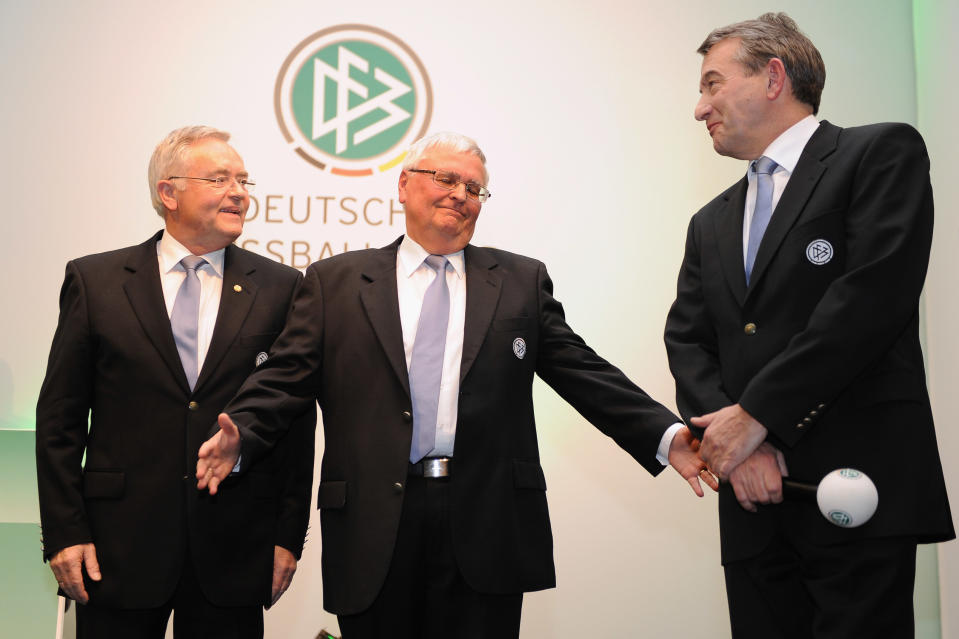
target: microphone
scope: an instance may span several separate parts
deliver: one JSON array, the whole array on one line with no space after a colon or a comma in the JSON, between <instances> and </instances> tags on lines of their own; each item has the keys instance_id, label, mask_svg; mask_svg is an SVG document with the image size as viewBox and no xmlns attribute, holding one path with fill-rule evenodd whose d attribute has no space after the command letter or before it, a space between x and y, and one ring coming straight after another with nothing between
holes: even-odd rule
<instances>
[{"instance_id":1,"label":"microphone","mask_svg":"<svg viewBox=\"0 0 959 639\"><path fill-rule=\"evenodd\" d=\"M784 497L789 499L816 503L824 517L834 525L845 528L857 527L867 522L875 513L878 503L878 492L872 480L863 472L848 467L831 471L817 485L791 479L784 477L782 481Z\"/></svg>"}]
</instances>

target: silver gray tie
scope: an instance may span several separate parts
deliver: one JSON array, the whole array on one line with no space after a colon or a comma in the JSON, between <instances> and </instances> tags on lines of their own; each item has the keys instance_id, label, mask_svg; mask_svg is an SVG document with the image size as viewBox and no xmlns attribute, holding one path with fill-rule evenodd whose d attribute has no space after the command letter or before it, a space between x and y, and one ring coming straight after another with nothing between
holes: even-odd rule
<instances>
[{"instance_id":1,"label":"silver gray tie","mask_svg":"<svg viewBox=\"0 0 959 639\"><path fill-rule=\"evenodd\" d=\"M409 377L413 408L413 432L410 456L410 462L418 462L434 448L439 396L450 308L450 297L446 279L447 258L437 255L430 255L424 262L436 272L436 276L426 291L421 309L410 364Z\"/></svg>"},{"instance_id":2,"label":"silver gray tie","mask_svg":"<svg viewBox=\"0 0 959 639\"><path fill-rule=\"evenodd\" d=\"M745 264L746 285L748 285L760 243L771 218L772 212L773 182L772 175L778 165L770 157L762 156L754 165L757 176L757 198L749 234Z\"/></svg>"},{"instance_id":3,"label":"silver gray tie","mask_svg":"<svg viewBox=\"0 0 959 639\"><path fill-rule=\"evenodd\" d=\"M195 387L198 375L198 322L201 285L196 270L207 261L201 257L191 255L183 258L180 262L186 271L186 276L178 291L170 320L175 341L186 376L191 390Z\"/></svg>"}]
</instances>

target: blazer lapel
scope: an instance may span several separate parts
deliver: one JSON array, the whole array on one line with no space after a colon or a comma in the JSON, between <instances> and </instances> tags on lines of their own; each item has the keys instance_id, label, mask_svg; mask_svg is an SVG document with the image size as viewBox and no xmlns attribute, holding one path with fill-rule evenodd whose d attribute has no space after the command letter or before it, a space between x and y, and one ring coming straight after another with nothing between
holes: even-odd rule
<instances>
[{"instance_id":1,"label":"blazer lapel","mask_svg":"<svg viewBox=\"0 0 959 639\"><path fill-rule=\"evenodd\" d=\"M460 374L460 382L464 380L476 358L488 332L502 289L502 277L497 269L498 264L490 252L467 244L465 251L466 280L467 286L463 350Z\"/></svg>"},{"instance_id":2,"label":"blazer lapel","mask_svg":"<svg viewBox=\"0 0 959 639\"><path fill-rule=\"evenodd\" d=\"M394 371L408 395L409 391L409 378L406 361L400 317L396 275L396 254L402 237L390 245L371 253L370 261L361 272L360 298L370 323Z\"/></svg>"},{"instance_id":3,"label":"blazer lapel","mask_svg":"<svg viewBox=\"0 0 959 639\"><path fill-rule=\"evenodd\" d=\"M257 294L258 286L252 278L256 266L232 244L226 247L224 258L224 268L221 297L210 345L194 389L198 391L211 376L235 340L254 303Z\"/></svg>"},{"instance_id":4,"label":"blazer lapel","mask_svg":"<svg viewBox=\"0 0 959 639\"><path fill-rule=\"evenodd\" d=\"M742 305L746 295L745 272L743 253L743 223L746 192L748 184L747 180L744 176L743 179L725 192L722 197L726 200L725 209L719 212L715 217L715 230L722 268L731 291L738 303Z\"/></svg>"},{"instance_id":5,"label":"blazer lapel","mask_svg":"<svg viewBox=\"0 0 959 639\"><path fill-rule=\"evenodd\" d=\"M185 391L189 392L189 387L174 340L171 327L164 300L160 279L156 245L162 235L162 230L140 246L124 267L129 274L122 287L147 337L157 350L177 381Z\"/></svg>"},{"instance_id":6,"label":"blazer lapel","mask_svg":"<svg viewBox=\"0 0 959 639\"><path fill-rule=\"evenodd\" d=\"M793 227L827 168L821 160L830 154L835 150L840 129L824 120L807 143L774 211L759 247L751 277L749 291L753 290L760 279L788 233Z\"/></svg>"}]
</instances>

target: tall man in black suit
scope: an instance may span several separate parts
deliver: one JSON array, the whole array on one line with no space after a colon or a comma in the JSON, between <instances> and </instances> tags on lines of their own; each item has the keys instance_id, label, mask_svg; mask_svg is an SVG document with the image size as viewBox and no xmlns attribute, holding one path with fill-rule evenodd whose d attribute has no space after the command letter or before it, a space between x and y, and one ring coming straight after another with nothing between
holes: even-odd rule
<instances>
[{"instance_id":1,"label":"tall man in black suit","mask_svg":"<svg viewBox=\"0 0 959 639\"><path fill-rule=\"evenodd\" d=\"M734 637L912 637L916 544L952 539L954 532L937 449L919 339L919 303L931 242L933 208L928 158L921 136L906 124L885 124L843 129L815 119L826 74L819 52L786 14L768 14L713 31L698 50L704 57L695 119L705 122L717 153L750 162L748 175L710 202L691 219L675 304L668 315L665 337L682 415L705 430L701 451L710 468L724 480L719 501L722 554ZM787 473L814 482L836 467L854 467L871 476L879 491L876 516L860 528L843 529L830 525L812 504L783 502L781 478Z\"/></svg>"},{"instance_id":2,"label":"tall man in black suit","mask_svg":"<svg viewBox=\"0 0 959 639\"><path fill-rule=\"evenodd\" d=\"M684 425L587 346L567 325L543 263L523 256L468 244L482 205L489 196L485 156L472 140L455 134L436 134L412 145L399 178L399 199L405 205L407 234L385 248L348 253L313 264L296 299L290 322L275 344L270 360L255 373L220 417L221 431L202 447L197 472L200 487L215 493L242 448L242 460L257 460L304 404L320 400L326 441L318 500L322 521L324 607L338 615L345 639L518 637L523 592L553 587L555 581L544 472L540 467L532 399L533 375L539 376L654 475L669 461L702 495L698 477L704 466ZM420 391L420 352L439 334L439 353L428 372L436 373L433 399ZM440 326L418 331L432 320L436 290L446 291ZM419 449L424 427L430 433L427 447Z\"/></svg>"},{"instance_id":3,"label":"tall man in black suit","mask_svg":"<svg viewBox=\"0 0 959 639\"><path fill-rule=\"evenodd\" d=\"M262 606L274 603L289 585L304 543L311 495L315 407L305 402L291 418L291 430L270 455L243 464L245 474L225 480L216 498L195 491L192 473L199 445L209 436L210 423L268 351L283 327L301 276L297 271L231 245L241 232L252 183L227 133L208 127L187 127L172 132L155 150L149 166L150 196L166 227L143 244L70 261L61 293L60 316L37 409L37 468L44 551L64 595L77 601L78 637L162 638L174 608L174 636L263 637ZM192 275L197 286L190 335L185 337L171 319ZM194 276L183 267L191 255L203 257Z\"/></svg>"}]
</instances>

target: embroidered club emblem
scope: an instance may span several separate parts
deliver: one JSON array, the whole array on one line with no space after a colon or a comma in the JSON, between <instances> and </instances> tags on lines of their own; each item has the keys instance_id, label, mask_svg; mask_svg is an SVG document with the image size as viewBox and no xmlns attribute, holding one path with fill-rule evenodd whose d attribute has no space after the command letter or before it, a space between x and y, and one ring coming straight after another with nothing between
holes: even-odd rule
<instances>
[{"instance_id":1,"label":"embroidered club emblem","mask_svg":"<svg viewBox=\"0 0 959 639\"><path fill-rule=\"evenodd\" d=\"M811 242L806 249L806 255L808 260L813 264L818 266L826 264L833 258L834 254L833 246L826 240L822 239L818 239Z\"/></svg>"},{"instance_id":2,"label":"embroidered club emblem","mask_svg":"<svg viewBox=\"0 0 959 639\"><path fill-rule=\"evenodd\" d=\"M522 338L518 337L513 340L512 347L513 352L515 356L519 359L523 359L527 351L526 341Z\"/></svg>"}]
</instances>

